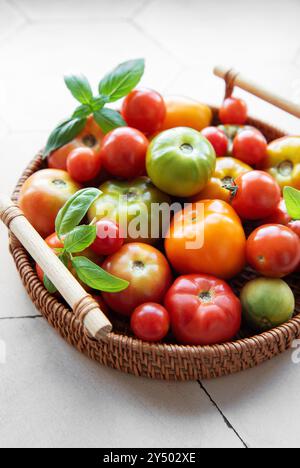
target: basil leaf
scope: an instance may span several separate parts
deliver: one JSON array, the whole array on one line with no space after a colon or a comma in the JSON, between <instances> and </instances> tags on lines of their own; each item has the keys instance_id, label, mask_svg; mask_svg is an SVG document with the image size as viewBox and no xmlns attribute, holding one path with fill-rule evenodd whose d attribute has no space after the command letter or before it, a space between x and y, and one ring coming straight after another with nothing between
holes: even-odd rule
<instances>
[{"instance_id":1,"label":"basil leaf","mask_svg":"<svg viewBox=\"0 0 300 468\"><path fill-rule=\"evenodd\" d=\"M94 98L91 104L92 111L94 112L99 110L103 108L104 106L108 101L107 97L103 96L98 96Z\"/></svg>"},{"instance_id":2,"label":"basil leaf","mask_svg":"<svg viewBox=\"0 0 300 468\"><path fill-rule=\"evenodd\" d=\"M82 220L86 214L93 202L98 198L101 193L100 190L91 187L83 189L75 193L65 204L61 209L58 214L56 218L55 225L55 229L57 234L59 238L73 230Z\"/></svg>"},{"instance_id":3,"label":"basil leaf","mask_svg":"<svg viewBox=\"0 0 300 468\"><path fill-rule=\"evenodd\" d=\"M93 97L93 93L90 85L88 79L84 75L80 74L81 75L68 75L64 77L65 84L71 92L74 98L82 104L88 104L92 101Z\"/></svg>"},{"instance_id":4,"label":"basil leaf","mask_svg":"<svg viewBox=\"0 0 300 468\"><path fill-rule=\"evenodd\" d=\"M99 93L108 97L109 98L109 102L113 102L127 95L139 82L144 72L145 64L144 59L138 59L125 62L119 65L102 79L99 84Z\"/></svg>"},{"instance_id":5,"label":"basil leaf","mask_svg":"<svg viewBox=\"0 0 300 468\"><path fill-rule=\"evenodd\" d=\"M129 286L128 282L122 279L116 277L108 273L100 267L85 257L80 256L72 258L72 264L75 269L79 279L90 287L97 290L108 292L119 292L125 289Z\"/></svg>"},{"instance_id":6,"label":"basil leaf","mask_svg":"<svg viewBox=\"0 0 300 468\"><path fill-rule=\"evenodd\" d=\"M57 292L57 289L46 275L44 273L44 277L43 282L45 287L50 294L53 294Z\"/></svg>"},{"instance_id":7,"label":"basil leaf","mask_svg":"<svg viewBox=\"0 0 300 468\"><path fill-rule=\"evenodd\" d=\"M70 257L68 253L65 251L63 251L58 257L60 260L64 265L64 266L68 268L69 261Z\"/></svg>"},{"instance_id":8,"label":"basil leaf","mask_svg":"<svg viewBox=\"0 0 300 468\"><path fill-rule=\"evenodd\" d=\"M78 135L84 128L86 124L86 118L71 118L64 121L55 128L50 135L47 142L43 155L44 158L48 156L52 152L68 143Z\"/></svg>"},{"instance_id":9,"label":"basil leaf","mask_svg":"<svg viewBox=\"0 0 300 468\"><path fill-rule=\"evenodd\" d=\"M86 118L92 113L91 106L89 105L82 105L78 107L77 107L74 112L72 116L73 119L82 118Z\"/></svg>"},{"instance_id":10,"label":"basil leaf","mask_svg":"<svg viewBox=\"0 0 300 468\"><path fill-rule=\"evenodd\" d=\"M64 247L67 252L72 253L76 253L81 252L87 248L95 241L96 237L96 226L88 225L89 226L84 225L78 226L70 232L67 235L64 240Z\"/></svg>"},{"instance_id":11,"label":"basil leaf","mask_svg":"<svg viewBox=\"0 0 300 468\"><path fill-rule=\"evenodd\" d=\"M292 219L296 220L300 220L300 191L292 187L284 187L283 194L288 214L290 215Z\"/></svg>"},{"instance_id":12,"label":"basil leaf","mask_svg":"<svg viewBox=\"0 0 300 468\"><path fill-rule=\"evenodd\" d=\"M95 120L97 123L101 128L104 133L107 133L112 130L119 127L125 126L127 125L126 123L120 114L120 113L112 109L106 108L105 108L98 111L94 112L94 116Z\"/></svg>"}]
</instances>

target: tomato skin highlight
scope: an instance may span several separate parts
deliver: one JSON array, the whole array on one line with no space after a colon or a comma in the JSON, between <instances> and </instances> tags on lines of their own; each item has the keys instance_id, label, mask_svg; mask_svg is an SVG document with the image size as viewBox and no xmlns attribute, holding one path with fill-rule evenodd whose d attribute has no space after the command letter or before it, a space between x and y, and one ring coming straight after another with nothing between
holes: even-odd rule
<instances>
[{"instance_id":1,"label":"tomato skin highlight","mask_svg":"<svg viewBox=\"0 0 300 468\"><path fill-rule=\"evenodd\" d=\"M126 98L124 99L121 112L124 119L130 127L134 127L147 135L150 135L160 130L166 114L166 106L163 97L156 91L148 89L137 89L130 92Z\"/></svg>"},{"instance_id":2,"label":"tomato skin highlight","mask_svg":"<svg viewBox=\"0 0 300 468\"><path fill-rule=\"evenodd\" d=\"M181 343L193 345L211 345L226 342L233 338L237 333L241 325L241 304L238 298L234 294L230 287L223 281L217 278L206 275L188 275L177 278L166 295L165 300L165 306L170 313L171 319L172 330L177 340Z\"/></svg>"},{"instance_id":3,"label":"tomato skin highlight","mask_svg":"<svg viewBox=\"0 0 300 468\"><path fill-rule=\"evenodd\" d=\"M201 134L206 138L207 138L214 148L217 157L222 157L226 155L228 150L229 145L229 141L225 133L216 127L206 127L206 128L202 130Z\"/></svg>"},{"instance_id":4,"label":"tomato skin highlight","mask_svg":"<svg viewBox=\"0 0 300 468\"><path fill-rule=\"evenodd\" d=\"M107 172L117 177L127 179L145 175L146 171L145 162L147 149L149 145L149 142L143 133L136 129L128 127L121 127L112 131L106 135L102 142L101 157L102 163Z\"/></svg>"},{"instance_id":5,"label":"tomato skin highlight","mask_svg":"<svg viewBox=\"0 0 300 468\"><path fill-rule=\"evenodd\" d=\"M160 304L152 303L145 303L136 308L133 313L131 317L131 328L135 335L140 339L145 341L154 342L162 340L167 334L169 330L170 326L170 319L168 311Z\"/></svg>"},{"instance_id":6,"label":"tomato skin highlight","mask_svg":"<svg viewBox=\"0 0 300 468\"><path fill-rule=\"evenodd\" d=\"M155 248L149 245L140 243L130 243L125 245L117 252L105 260L102 266L105 270L114 275L126 280L130 283L126 290L116 293L103 293L102 296L110 308L121 315L131 316L135 308L146 302L152 302L161 303L172 281L172 276L170 267L166 259L162 253Z\"/></svg>"},{"instance_id":7,"label":"tomato skin highlight","mask_svg":"<svg viewBox=\"0 0 300 468\"><path fill-rule=\"evenodd\" d=\"M71 152L68 156L67 161L67 170L71 177L78 182L82 183L87 182L95 178L99 174L101 167L101 160L100 155L95 153L94 151L89 148L77 148Z\"/></svg>"},{"instance_id":8,"label":"tomato skin highlight","mask_svg":"<svg viewBox=\"0 0 300 468\"><path fill-rule=\"evenodd\" d=\"M280 278L286 276L294 271L300 263L300 244L298 235L287 227L277 224L269 224L258 228L252 232L247 241L246 252L247 260L251 267L263 275L272 278Z\"/></svg>"},{"instance_id":9,"label":"tomato skin highlight","mask_svg":"<svg viewBox=\"0 0 300 468\"><path fill-rule=\"evenodd\" d=\"M54 169L44 169L34 173L26 180L21 189L19 201L19 205L25 216L42 237L48 237L55 229L55 220L59 211L71 196L72 196L82 187L74 181L66 171Z\"/></svg>"},{"instance_id":10,"label":"tomato skin highlight","mask_svg":"<svg viewBox=\"0 0 300 468\"><path fill-rule=\"evenodd\" d=\"M229 279L241 272L245 265L245 261L246 239L242 224L237 214L229 204L220 200L202 200L204 201L190 204L183 210L176 213L171 223L170 228L165 240L165 250L170 263L177 272L183 274L195 273L200 274L207 274L219 277L225 279ZM198 242L198 237L202 232L204 236L202 244L200 236L200 245L193 248L195 246L189 246L189 242Z\"/></svg>"},{"instance_id":11,"label":"tomato skin highlight","mask_svg":"<svg viewBox=\"0 0 300 468\"><path fill-rule=\"evenodd\" d=\"M257 165L261 164L267 156L267 140L259 130L255 129L246 129L239 132L236 136L233 141L233 146L232 153L234 157L250 165Z\"/></svg>"},{"instance_id":12,"label":"tomato skin highlight","mask_svg":"<svg viewBox=\"0 0 300 468\"><path fill-rule=\"evenodd\" d=\"M220 109L219 114L220 121L224 124L242 125L246 122L247 118L248 111L246 103L241 99L236 98L232 97L227 97L224 101Z\"/></svg>"},{"instance_id":13,"label":"tomato skin highlight","mask_svg":"<svg viewBox=\"0 0 300 468\"><path fill-rule=\"evenodd\" d=\"M257 170L240 175L235 181L237 192L232 201L232 206L241 218L247 220L257 220L262 219L272 214L276 209L281 197L281 191L276 181L268 174L262 171L255 171Z\"/></svg>"},{"instance_id":14,"label":"tomato skin highlight","mask_svg":"<svg viewBox=\"0 0 300 468\"><path fill-rule=\"evenodd\" d=\"M120 232L119 226L111 220L103 218L96 223L97 237L93 244L89 248L99 255L111 255L116 252L123 246L124 240Z\"/></svg>"}]
</instances>

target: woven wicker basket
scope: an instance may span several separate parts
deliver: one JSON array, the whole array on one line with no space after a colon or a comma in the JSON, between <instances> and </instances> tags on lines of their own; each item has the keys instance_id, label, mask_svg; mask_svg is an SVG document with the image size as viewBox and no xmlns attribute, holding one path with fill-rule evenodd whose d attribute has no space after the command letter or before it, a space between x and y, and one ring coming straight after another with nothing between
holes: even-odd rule
<instances>
[{"instance_id":1,"label":"woven wicker basket","mask_svg":"<svg viewBox=\"0 0 300 468\"><path fill-rule=\"evenodd\" d=\"M82 320L69 308L65 302L49 294L37 277L32 258L11 232L10 235L10 250L24 285L30 297L35 305L52 326L56 329L65 340L92 359L104 365L138 376L170 380L186 380L207 379L234 373L257 365L277 355L290 347L294 339L300 337L300 297L299 276L293 275L287 279L295 294L296 300L295 317L287 323L268 332L255 336L249 336L247 330L242 330L241 334L235 341L221 345L207 346L182 346L171 342L162 344L150 344L136 339L130 335L128 324L110 316L114 331L108 334L105 339L97 340L90 338L83 325ZM42 167L42 160L39 154L27 167L18 183L13 194L13 198L17 203L21 186L30 175ZM269 141L284 136L284 132L256 119L249 119L249 124L255 126L261 130ZM237 292L251 278L255 276L252 271L245 271L231 282L233 287ZM214 108L214 123L217 123L217 109Z\"/></svg>"}]
</instances>

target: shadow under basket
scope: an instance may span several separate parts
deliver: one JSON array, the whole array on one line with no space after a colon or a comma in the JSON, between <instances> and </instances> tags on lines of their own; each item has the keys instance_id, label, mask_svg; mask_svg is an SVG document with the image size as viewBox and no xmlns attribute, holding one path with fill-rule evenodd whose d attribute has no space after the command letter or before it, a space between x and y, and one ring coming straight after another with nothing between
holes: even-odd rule
<instances>
[{"instance_id":1,"label":"shadow under basket","mask_svg":"<svg viewBox=\"0 0 300 468\"><path fill-rule=\"evenodd\" d=\"M293 319L281 326L256 336L251 336L244 329L236 340L225 344L210 346L186 346L170 343L152 344L136 339L130 335L128 324L110 316L114 331L108 334L105 340L96 341L88 336L81 321L77 319L70 308L61 300L49 294L37 277L33 261L28 253L20 244L11 232L10 234L10 250L24 285L32 301L51 325L55 328L64 339L90 358L106 366L139 376L169 380L187 380L208 379L235 373L258 365L291 347L293 341L300 336L300 291L298 275L291 275L287 280L294 292L296 301L295 315ZM18 201L20 189L26 179L33 173L43 167L41 156L39 154L25 170L16 187L13 194L13 200ZM269 141L284 136L284 132L259 120L248 118L248 124L253 125L261 130ZM247 281L255 276L251 271L245 270L243 273L230 282L237 293ZM214 117L214 124L218 124L217 115L217 109L213 107Z\"/></svg>"}]
</instances>

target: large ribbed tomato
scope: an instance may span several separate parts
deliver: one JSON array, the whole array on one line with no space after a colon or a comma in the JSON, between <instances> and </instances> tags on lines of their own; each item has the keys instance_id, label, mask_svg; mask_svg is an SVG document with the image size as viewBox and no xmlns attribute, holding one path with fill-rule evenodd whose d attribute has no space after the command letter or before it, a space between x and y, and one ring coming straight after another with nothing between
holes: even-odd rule
<instances>
[{"instance_id":1,"label":"large ribbed tomato","mask_svg":"<svg viewBox=\"0 0 300 468\"><path fill-rule=\"evenodd\" d=\"M205 200L202 202L192 203L177 213L174 217L165 241L166 254L173 267L180 273L184 274L191 273L204 273L227 279L233 277L241 271L245 264L245 256L246 240L244 231L239 218L231 206L222 200Z\"/></svg>"}]
</instances>

